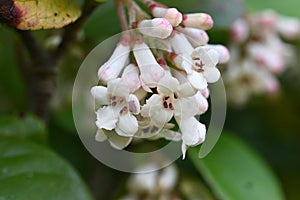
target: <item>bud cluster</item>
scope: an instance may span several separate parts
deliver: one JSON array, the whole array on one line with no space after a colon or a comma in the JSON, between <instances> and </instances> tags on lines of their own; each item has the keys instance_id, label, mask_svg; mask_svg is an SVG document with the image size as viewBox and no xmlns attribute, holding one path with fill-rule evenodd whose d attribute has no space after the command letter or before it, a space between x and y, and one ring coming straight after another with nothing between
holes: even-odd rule
<instances>
[{"instance_id":1,"label":"bud cluster","mask_svg":"<svg viewBox=\"0 0 300 200\"><path fill-rule=\"evenodd\" d=\"M246 103L252 95L263 94L276 94L280 88L280 84L277 77L283 73L292 63L293 58L295 55L295 51L291 45L286 42L296 39L300 33L300 23L298 19L280 15L272 10L267 10L262 12L251 14L243 18L238 19L232 24L231 33L232 42L230 46L231 60L225 73L223 78L227 86L227 95L232 103L239 105Z\"/></svg>"},{"instance_id":2,"label":"bud cluster","mask_svg":"<svg viewBox=\"0 0 300 200\"><path fill-rule=\"evenodd\" d=\"M127 6L128 16L120 17L124 27L130 27L129 31L124 32L111 57L99 68L98 75L100 81L98 85L93 87L91 91L96 103L96 113L97 117L96 124L98 128L96 136L97 141L108 140L112 146L118 149L122 149L129 145L134 138L143 138L154 139L163 138L174 141L182 141L183 158L188 147L197 145L205 141L206 127L196 117L206 112L208 108L207 98L209 97L208 83L215 83L220 77L220 72L215 65L229 61L229 53L226 47L219 45L208 45L209 38L205 30L212 28L213 20L207 13L182 14L175 8L170 8L151 0L140 0L148 7L148 13L144 12L133 0L127 0L123 6ZM129 19L129 23L124 23L124 19Z\"/></svg>"}]
</instances>

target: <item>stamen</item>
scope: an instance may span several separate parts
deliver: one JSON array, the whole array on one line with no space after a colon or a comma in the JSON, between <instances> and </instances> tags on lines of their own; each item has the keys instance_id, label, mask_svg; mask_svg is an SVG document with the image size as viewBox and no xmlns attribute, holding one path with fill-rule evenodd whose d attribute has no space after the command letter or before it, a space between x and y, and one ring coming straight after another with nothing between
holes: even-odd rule
<instances>
[{"instance_id":1,"label":"stamen","mask_svg":"<svg viewBox=\"0 0 300 200\"><path fill-rule=\"evenodd\" d=\"M173 104L171 103L169 103L168 107L170 108L168 109L174 110Z\"/></svg>"}]
</instances>

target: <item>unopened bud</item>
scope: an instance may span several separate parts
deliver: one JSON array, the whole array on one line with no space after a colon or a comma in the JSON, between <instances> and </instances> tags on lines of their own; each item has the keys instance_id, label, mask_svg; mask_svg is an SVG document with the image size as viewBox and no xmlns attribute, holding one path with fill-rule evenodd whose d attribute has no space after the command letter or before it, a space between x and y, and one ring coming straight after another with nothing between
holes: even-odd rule
<instances>
[{"instance_id":1,"label":"unopened bud","mask_svg":"<svg viewBox=\"0 0 300 200\"><path fill-rule=\"evenodd\" d=\"M167 19L163 18L153 18L155 19L147 20L142 20L138 22L137 26L142 34L152 37L154 37L164 39L170 36L172 32L173 28L172 26Z\"/></svg>"},{"instance_id":2,"label":"unopened bud","mask_svg":"<svg viewBox=\"0 0 300 200\"><path fill-rule=\"evenodd\" d=\"M182 14L175 8L165 8L156 6L151 9L151 12L154 17L163 18L167 19L170 23L171 25L175 27L179 25L182 21Z\"/></svg>"},{"instance_id":3,"label":"unopened bud","mask_svg":"<svg viewBox=\"0 0 300 200\"><path fill-rule=\"evenodd\" d=\"M183 15L183 19L182 24L183 26L188 27L197 28L205 30L211 29L213 26L213 20L209 14L203 13L196 13L192 14L187 14Z\"/></svg>"},{"instance_id":4,"label":"unopened bud","mask_svg":"<svg viewBox=\"0 0 300 200\"><path fill-rule=\"evenodd\" d=\"M205 45L204 48L211 49L213 49L217 51L219 55L219 63L221 64L226 63L228 62L230 58L230 54L228 49L225 46L221 45Z\"/></svg>"},{"instance_id":5,"label":"unopened bud","mask_svg":"<svg viewBox=\"0 0 300 200\"><path fill-rule=\"evenodd\" d=\"M194 47L202 46L208 43L209 39L209 37L205 31L201 29L186 27L184 28L180 28L179 30L186 35L186 37L189 41Z\"/></svg>"}]
</instances>

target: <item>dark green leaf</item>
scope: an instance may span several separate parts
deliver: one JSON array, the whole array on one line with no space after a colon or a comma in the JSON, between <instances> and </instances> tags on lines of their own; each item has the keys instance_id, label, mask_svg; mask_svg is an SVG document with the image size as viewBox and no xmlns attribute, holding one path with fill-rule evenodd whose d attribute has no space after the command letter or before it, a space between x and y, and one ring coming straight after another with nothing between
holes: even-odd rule
<instances>
[{"instance_id":1,"label":"dark green leaf","mask_svg":"<svg viewBox=\"0 0 300 200\"><path fill-rule=\"evenodd\" d=\"M75 200L90 200L92 198L85 185L78 175L71 166L54 153L40 146L19 140L11 139L0 140L0 199L6 199L21 200L25 199L36 200L66 200L70 199Z\"/></svg>"},{"instance_id":2,"label":"dark green leaf","mask_svg":"<svg viewBox=\"0 0 300 200\"><path fill-rule=\"evenodd\" d=\"M32 115L28 115L26 116L21 118L17 116L12 116L0 117L0 138L4 136L7 137L22 138L26 138L32 140L34 140L40 142L45 142L46 138L47 137L45 124L39 119L36 117Z\"/></svg>"},{"instance_id":3,"label":"dark green leaf","mask_svg":"<svg viewBox=\"0 0 300 200\"><path fill-rule=\"evenodd\" d=\"M198 154L198 150L195 148L190 150L189 155L195 165L210 185L212 189L221 200L235 200L239 199L246 200L264 200L269 199L276 200L280 200L284 199L283 194L277 179L269 167L255 151L238 139L232 135L225 133L223 134L215 147L211 153L203 159L199 159Z\"/></svg>"}]
</instances>

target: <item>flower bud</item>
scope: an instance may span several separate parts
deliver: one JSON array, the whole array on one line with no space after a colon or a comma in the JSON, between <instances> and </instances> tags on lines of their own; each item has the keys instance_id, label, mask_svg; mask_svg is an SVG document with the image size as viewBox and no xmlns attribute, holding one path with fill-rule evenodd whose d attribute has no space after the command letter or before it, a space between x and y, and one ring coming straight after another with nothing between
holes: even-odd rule
<instances>
[{"instance_id":1,"label":"flower bud","mask_svg":"<svg viewBox=\"0 0 300 200\"><path fill-rule=\"evenodd\" d=\"M186 37L191 44L195 47L201 46L207 44L209 40L209 37L205 31L200 29L194 28L187 27L183 28L178 29L187 36Z\"/></svg>"},{"instance_id":2,"label":"flower bud","mask_svg":"<svg viewBox=\"0 0 300 200\"><path fill-rule=\"evenodd\" d=\"M245 41L246 41L249 36L249 27L247 23L244 19L238 19L234 21L231 27L231 38L236 42L241 43Z\"/></svg>"},{"instance_id":3,"label":"flower bud","mask_svg":"<svg viewBox=\"0 0 300 200\"><path fill-rule=\"evenodd\" d=\"M182 21L182 14L175 8L165 8L157 6L156 6L151 9L151 12L154 17L163 18L167 19L170 23L171 25L175 27L179 25Z\"/></svg>"},{"instance_id":4,"label":"flower bud","mask_svg":"<svg viewBox=\"0 0 300 200\"><path fill-rule=\"evenodd\" d=\"M103 84L107 84L107 83L109 80L117 78L120 73L128 62L129 62L129 58L130 48L129 44L127 44L121 41L117 46L114 51L112 55L107 62L102 65L99 69L98 72L98 76L100 80Z\"/></svg>"},{"instance_id":5,"label":"flower bud","mask_svg":"<svg viewBox=\"0 0 300 200\"><path fill-rule=\"evenodd\" d=\"M219 56L219 62L220 64L225 63L227 63L228 62L230 58L230 54L228 49L225 46L221 45L205 45L204 48L211 49L213 49L218 52Z\"/></svg>"},{"instance_id":6,"label":"flower bud","mask_svg":"<svg viewBox=\"0 0 300 200\"><path fill-rule=\"evenodd\" d=\"M183 20L181 24L185 27L200 28L198 29L208 30L212 28L213 26L213 20L209 14L203 13L195 13L191 14L187 14L183 15Z\"/></svg>"},{"instance_id":7,"label":"flower bud","mask_svg":"<svg viewBox=\"0 0 300 200\"><path fill-rule=\"evenodd\" d=\"M142 20L138 22L137 26L140 32L145 35L152 37L154 37L164 39L170 36L172 32L173 28L172 26L167 19L163 18L153 18L155 19L147 20Z\"/></svg>"}]
</instances>

